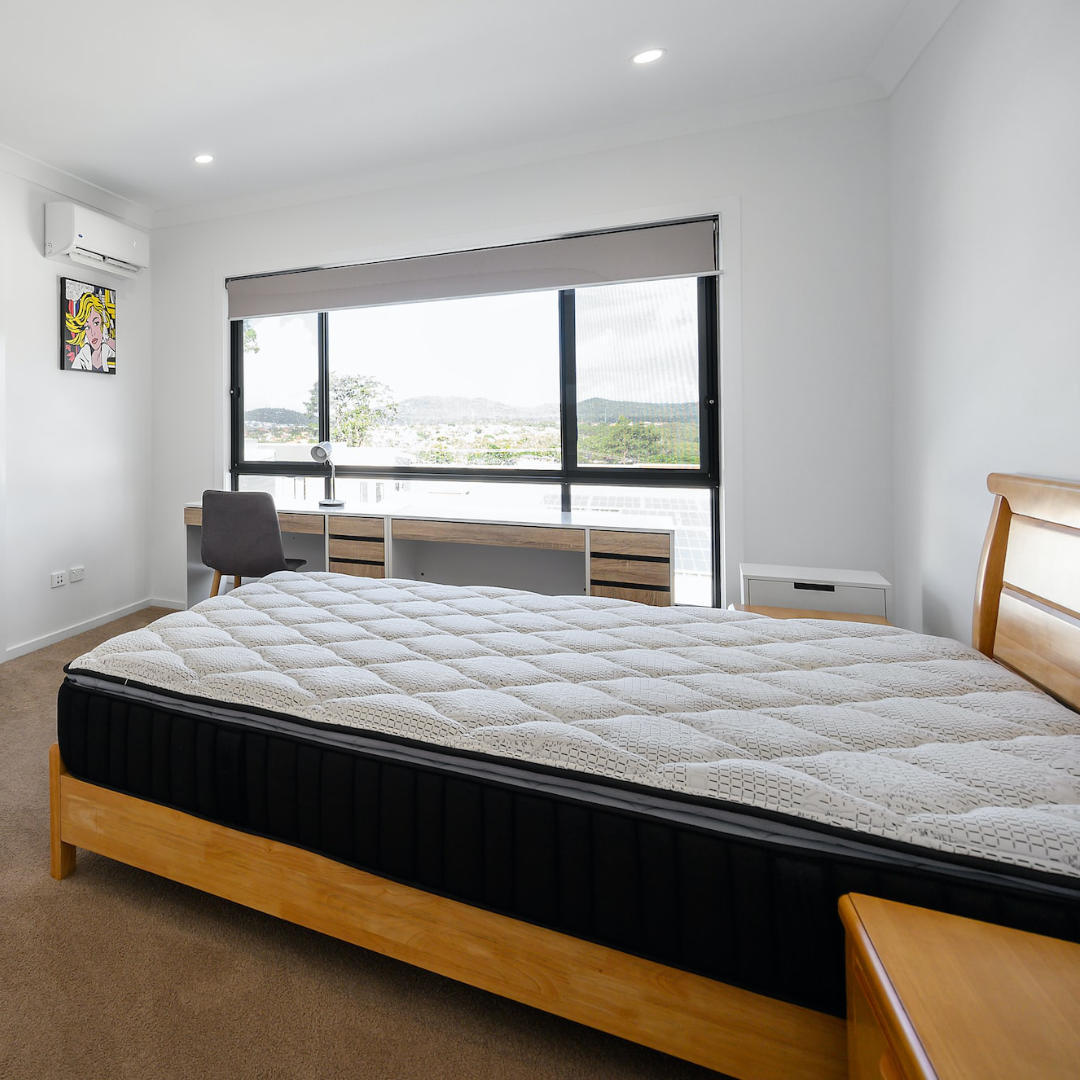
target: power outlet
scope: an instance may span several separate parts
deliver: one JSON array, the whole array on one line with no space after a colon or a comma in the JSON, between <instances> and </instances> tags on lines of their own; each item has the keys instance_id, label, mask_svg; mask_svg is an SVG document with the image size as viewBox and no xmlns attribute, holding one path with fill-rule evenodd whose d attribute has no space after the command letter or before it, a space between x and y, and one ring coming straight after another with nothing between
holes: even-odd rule
<instances>
[{"instance_id":1,"label":"power outlet","mask_svg":"<svg viewBox=\"0 0 1080 1080\"><path fill-rule=\"evenodd\" d=\"M81 565L72 566L69 571L69 578L71 582L83 581L85 574L85 567Z\"/></svg>"},{"instance_id":2,"label":"power outlet","mask_svg":"<svg viewBox=\"0 0 1080 1080\"><path fill-rule=\"evenodd\" d=\"M50 574L50 584L51 588L63 587L67 582L67 574L63 571L55 571Z\"/></svg>"}]
</instances>

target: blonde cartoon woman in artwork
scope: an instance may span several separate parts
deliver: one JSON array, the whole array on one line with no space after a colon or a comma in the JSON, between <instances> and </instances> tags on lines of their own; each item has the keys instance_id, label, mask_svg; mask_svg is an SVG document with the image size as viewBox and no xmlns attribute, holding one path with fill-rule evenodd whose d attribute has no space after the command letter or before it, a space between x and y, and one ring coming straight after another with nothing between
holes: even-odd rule
<instances>
[{"instance_id":1,"label":"blonde cartoon woman in artwork","mask_svg":"<svg viewBox=\"0 0 1080 1080\"><path fill-rule=\"evenodd\" d=\"M78 350L70 363L70 369L99 372L109 372L109 360L115 359L115 303L112 290L104 290L104 296L87 291L80 296L73 313L66 314L66 323L71 346Z\"/></svg>"}]
</instances>

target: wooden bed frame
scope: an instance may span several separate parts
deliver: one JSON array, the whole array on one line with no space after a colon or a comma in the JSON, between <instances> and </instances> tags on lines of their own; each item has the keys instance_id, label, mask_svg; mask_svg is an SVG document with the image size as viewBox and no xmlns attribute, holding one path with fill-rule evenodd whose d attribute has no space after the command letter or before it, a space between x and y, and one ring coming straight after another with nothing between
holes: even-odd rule
<instances>
[{"instance_id":1,"label":"wooden bed frame","mask_svg":"<svg viewBox=\"0 0 1080 1080\"><path fill-rule=\"evenodd\" d=\"M745 1080L836 1080L847 1075L845 1021L390 881L287 844L233 830L169 808L83 782L66 772L56 744L50 749L51 875L60 880L75 871L77 847L92 851L377 952ZM973 631L975 646L1074 708L1080 707L1080 484L993 473L987 483L996 498L979 569Z\"/></svg>"},{"instance_id":2,"label":"wooden bed frame","mask_svg":"<svg viewBox=\"0 0 1080 1080\"><path fill-rule=\"evenodd\" d=\"M1073 709L1080 709L1080 483L1005 474L990 474L987 487L996 496L980 562L974 609L972 639L975 647L1032 682Z\"/></svg>"}]
</instances>

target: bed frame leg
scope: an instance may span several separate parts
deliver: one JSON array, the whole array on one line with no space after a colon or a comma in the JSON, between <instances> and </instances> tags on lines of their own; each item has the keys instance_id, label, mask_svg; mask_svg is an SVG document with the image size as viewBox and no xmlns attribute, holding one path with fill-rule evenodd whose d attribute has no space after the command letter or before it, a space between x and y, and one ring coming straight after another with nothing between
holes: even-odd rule
<instances>
[{"instance_id":1,"label":"bed frame leg","mask_svg":"<svg viewBox=\"0 0 1080 1080\"><path fill-rule=\"evenodd\" d=\"M57 880L62 880L76 870L76 849L74 845L64 842L61 838L61 776L67 772L60 755L58 744L54 743L49 750L50 803L50 875Z\"/></svg>"}]
</instances>

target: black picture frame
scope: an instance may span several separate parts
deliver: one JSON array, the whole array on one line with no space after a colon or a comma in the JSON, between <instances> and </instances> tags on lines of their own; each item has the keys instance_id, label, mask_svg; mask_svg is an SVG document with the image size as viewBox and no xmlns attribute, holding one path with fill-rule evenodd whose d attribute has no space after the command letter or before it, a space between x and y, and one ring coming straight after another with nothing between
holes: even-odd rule
<instances>
[{"instance_id":1,"label":"black picture frame","mask_svg":"<svg viewBox=\"0 0 1080 1080\"><path fill-rule=\"evenodd\" d=\"M61 370L116 375L116 293L113 288L62 276L59 280L59 362Z\"/></svg>"}]
</instances>

